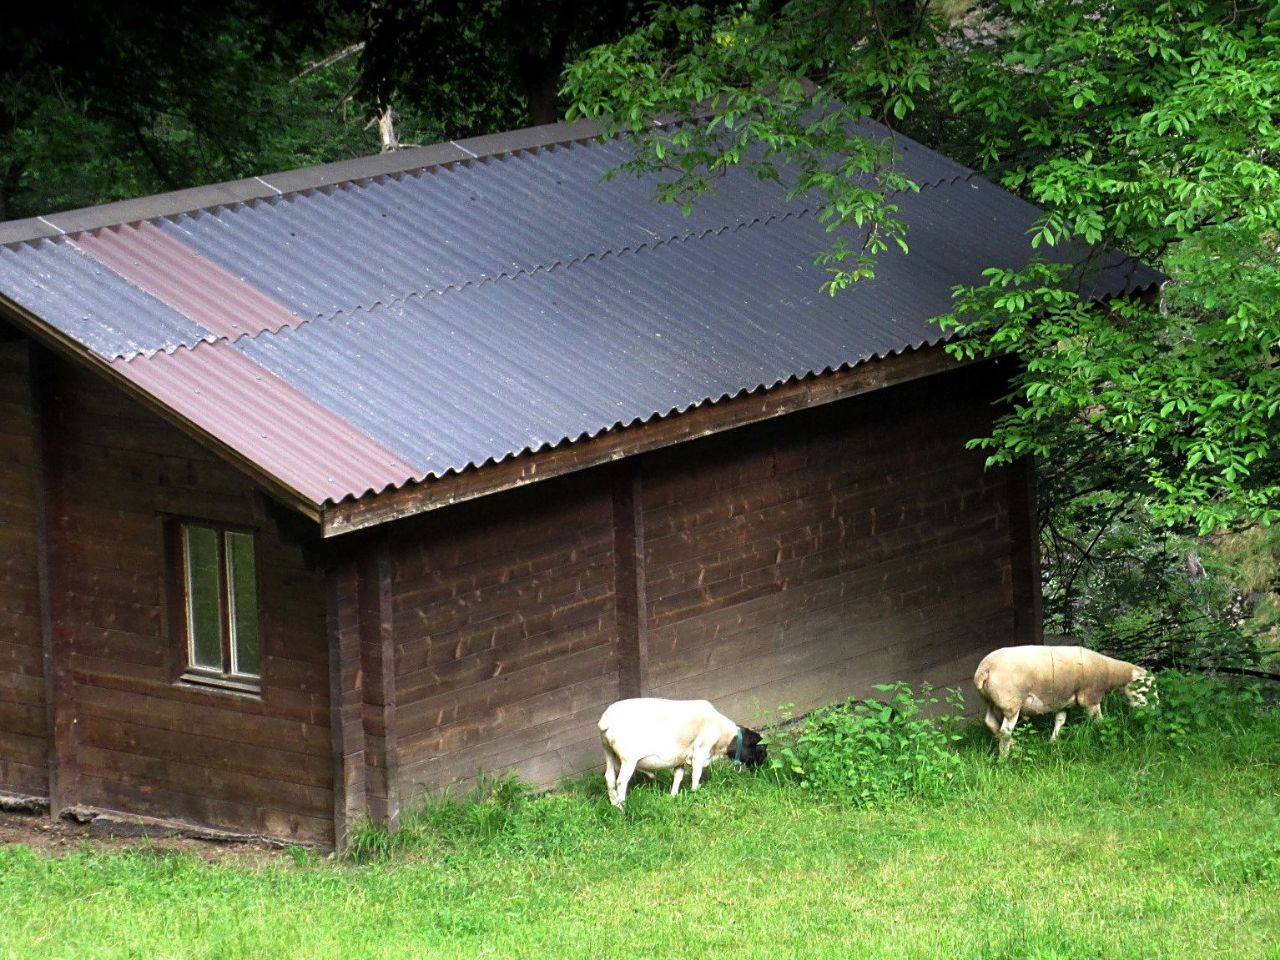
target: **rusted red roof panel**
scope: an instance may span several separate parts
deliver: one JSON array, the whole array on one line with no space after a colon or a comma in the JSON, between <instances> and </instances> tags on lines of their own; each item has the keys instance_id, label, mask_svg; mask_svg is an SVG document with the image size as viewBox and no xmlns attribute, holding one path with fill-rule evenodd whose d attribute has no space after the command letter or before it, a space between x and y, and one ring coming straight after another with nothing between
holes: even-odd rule
<instances>
[{"instance_id":1,"label":"rusted red roof panel","mask_svg":"<svg viewBox=\"0 0 1280 960\"><path fill-rule=\"evenodd\" d=\"M228 341L113 362L113 369L186 420L315 505L382 489L393 479L420 474L420 467L394 454L324 406L311 399L234 348Z\"/></svg>"},{"instance_id":2,"label":"rusted red roof panel","mask_svg":"<svg viewBox=\"0 0 1280 960\"><path fill-rule=\"evenodd\" d=\"M76 246L127 280L220 337L235 339L243 335L255 335L297 325L302 319L272 298L149 222L141 222L79 235L71 240Z\"/></svg>"}]
</instances>

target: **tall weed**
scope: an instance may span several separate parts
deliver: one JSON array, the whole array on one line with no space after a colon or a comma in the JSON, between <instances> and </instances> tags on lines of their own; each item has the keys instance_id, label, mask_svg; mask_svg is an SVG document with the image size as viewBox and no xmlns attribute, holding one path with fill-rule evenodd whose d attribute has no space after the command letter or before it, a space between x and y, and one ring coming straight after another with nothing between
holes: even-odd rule
<instances>
[{"instance_id":1,"label":"tall weed","mask_svg":"<svg viewBox=\"0 0 1280 960\"><path fill-rule=\"evenodd\" d=\"M1197 745L1212 746L1223 733L1238 734L1257 727L1267 719L1261 685L1255 680L1238 680L1166 670L1157 675L1158 702L1152 707L1135 709L1127 713L1128 724L1141 739L1164 741L1180 749Z\"/></svg>"},{"instance_id":2,"label":"tall weed","mask_svg":"<svg viewBox=\"0 0 1280 960\"><path fill-rule=\"evenodd\" d=\"M947 715L935 716L940 700L926 683L917 696L906 683L876 685L887 697L882 700L854 700L811 712L798 727L770 733L771 766L780 779L795 782L803 789L853 806L874 807L900 797L931 797L940 795L955 777L962 760L952 747L960 737L956 724L963 707L959 690L946 692Z\"/></svg>"}]
</instances>

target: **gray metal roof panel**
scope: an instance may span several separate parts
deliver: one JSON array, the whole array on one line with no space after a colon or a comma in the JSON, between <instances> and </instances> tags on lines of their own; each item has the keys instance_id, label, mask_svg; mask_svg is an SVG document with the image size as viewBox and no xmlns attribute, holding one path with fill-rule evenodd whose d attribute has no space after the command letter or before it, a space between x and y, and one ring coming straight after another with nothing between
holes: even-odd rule
<instances>
[{"instance_id":1,"label":"gray metal roof panel","mask_svg":"<svg viewBox=\"0 0 1280 960\"><path fill-rule=\"evenodd\" d=\"M948 215L915 224L911 255L884 254L875 278L832 297L819 291L825 273L813 264L813 253L830 237L812 215L789 216L692 239L650 245L633 252L586 258L570 265L422 297L235 343L237 348L308 396L315 397L389 449L435 476L677 411L742 392L940 341L944 335L928 318L950 309L952 284L976 281L982 266L1021 264L1028 256L1022 232L1037 214L1025 203L1008 212L1004 231L980 229L989 197L962 182L934 189L947 195ZM932 194L903 198L904 214L940 203ZM949 260L968 267L919 271L918 263Z\"/></svg>"},{"instance_id":2,"label":"gray metal roof panel","mask_svg":"<svg viewBox=\"0 0 1280 960\"><path fill-rule=\"evenodd\" d=\"M214 262L281 300L287 307L304 315L323 316L398 300L412 294L456 287L678 236L687 236L781 213L788 207L781 187L735 176L685 218L677 207L652 202L652 183L625 176L601 184L601 176L627 158L624 146L613 142L586 147L577 145L460 164L371 183L347 183L325 191L196 214L159 224Z\"/></svg>"},{"instance_id":3,"label":"gray metal roof panel","mask_svg":"<svg viewBox=\"0 0 1280 960\"><path fill-rule=\"evenodd\" d=\"M44 239L18 248L0 247L0 292L4 296L105 359L140 353L149 354L216 338L212 332L132 284L67 241Z\"/></svg>"}]
</instances>

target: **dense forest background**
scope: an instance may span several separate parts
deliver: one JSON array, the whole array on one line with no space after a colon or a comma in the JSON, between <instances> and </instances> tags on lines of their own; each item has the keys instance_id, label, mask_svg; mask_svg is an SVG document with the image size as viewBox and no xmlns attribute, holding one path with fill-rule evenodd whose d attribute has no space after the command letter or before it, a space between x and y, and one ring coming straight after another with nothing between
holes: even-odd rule
<instances>
[{"instance_id":1,"label":"dense forest background","mask_svg":"<svg viewBox=\"0 0 1280 960\"><path fill-rule=\"evenodd\" d=\"M982 445L995 463L1030 454L1038 459L1047 629L1075 633L1094 646L1157 664L1271 669L1280 638L1280 453L1280 3L1131 0L749 0L688 6L620 0L343 0L151 4L70 0L53 14L29 7L7 14L0 44L0 219L12 219L574 116L591 116L636 146L634 170L665 174L664 200L693 205L728 165L742 164L822 197L830 224L852 228L860 243L837 242L814 256L829 269L831 294L874 273L876 256L895 245L910 249L909 226L897 223L892 158L856 132L866 117L922 140L1040 204L1047 213L1031 243L1044 249L1080 244L1139 257L1171 277L1160 296L1100 312L1075 296L1080 276L1043 262L959 292L950 324L959 354L1018 353L1025 361L1009 413ZM682 126L655 128L656 115L686 117Z\"/></svg>"}]
</instances>

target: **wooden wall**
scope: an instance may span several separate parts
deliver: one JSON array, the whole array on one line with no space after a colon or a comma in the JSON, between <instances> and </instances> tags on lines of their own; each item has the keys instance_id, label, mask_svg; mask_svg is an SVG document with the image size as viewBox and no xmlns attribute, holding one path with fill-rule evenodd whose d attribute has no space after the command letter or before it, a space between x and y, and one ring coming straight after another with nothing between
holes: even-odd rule
<instances>
[{"instance_id":1,"label":"wooden wall","mask_svg":"<svg viewBox=\"0 0 1280 960\"><path fill-rule=\"evenodd\" d=\"M614 622L613 520L610 491L598 472L540 484L537 488L466 504L390 528L392 611L395 642L399 780L403 796L513 770L534 783L549 785L562 774L592 764L600 748L595 724L604 707L617 696L618 666Z\"/></svg>"},{"instance_id":2,"label":"wooden wall","mask_svg":"<svg viewBox=\"0 0 1280 960\"><path fill-rule=\"evenodd\" d=\"M69 673L62 694L76 723L58 734L58 766L63 772L62 802L191 821L222 828L328 843L333 839L333 757L331 752L324 577L307 568L300 548L282 543L252 483L96 375L50 359L45 367L49 466L56 476L49 524L56 657ZM175 684L166 622L162 513L252 526L258 533L262 615L263 691L260 698Z\"/></svg>"},{"instance_id":3,"label":"wooden wall","mask_svg":"<svg viewBox=\"0 0 1280 960\"><path fill-rule=\"evenodd\" d=\"M31 398L29 344L21 340L6 340L0 326L0 791L38 797L48 796L48 738L38 576L36 450Z\"/></svg>"},{"instance_id":4,"label":"wooden wall","mask_svg":"<svg viewBox=\"0 0 1280 960\"><path fill-rule=\"evenodd\" d=\"M982 434L990 422L989 402L999 388L988 367L937 376L776 421L745 436L728 434L649 458L643 470L647 694L677 698L708 697L742 723L774 719L782 703L802 711L852 695L871 696L874 683L898 680L966 685L983 653L1014 637L1008 474L982 470L982 455L964 450L962 440Z\"/></svg>"},{"instance_id":5,"label":"wooden wall","mask_svg":"<svg viewBox=\"0 0 1280 960\"><path fill-rule=\"evenodd\" d=\"M1035 640L1029 617L1015 621L1014 593L1032 581L1024 473L983 471L981 455L964 450L963 441L986 431L1002 373L990 365L941 375L687 444L634 460L449 509L389 528L401 796L512 771L540 785L599 763L597 717L608 701L630 695L710 698L742 722L768 722L783 703L804 710L853 695L870 695L879 681L966 685L983 652L1016 639Z\"/></svg>"},{"instance_id":6,"label":"wooden wall","mask_svg":"<svg viewBox=\"0 0 1280 960\"><path fill-rule=\"evenodd\" d=\"M742 722L767 722L784 702L801 711L897 680L965 683L983 652L1004 642L1034 640L1035 620L1014 610L1035 598L1026 472L989 473L961 442L986 430L1000 375L991 365L940 375L334 540L307 557L280 534L251 482L96 376L36 351L34 368L46 442L35 443L24 347L0 345L0 491L6 507L0 587L0 789L55 794L55 807L82 804L304 840L341 843L348 823L366 813L394 822L400 804L421 793L512 771L541 786L600 763L596 719L610 701L629 694L709 698ZM259 531L265 689L260 699L176 685L167 632L162 520L169 513L251 526ZM46 495L54 698L45 706L37 575L37 489ZM45 779L45 743L58 744L52 780Z\"/></svg>"}]
</instances>

